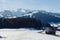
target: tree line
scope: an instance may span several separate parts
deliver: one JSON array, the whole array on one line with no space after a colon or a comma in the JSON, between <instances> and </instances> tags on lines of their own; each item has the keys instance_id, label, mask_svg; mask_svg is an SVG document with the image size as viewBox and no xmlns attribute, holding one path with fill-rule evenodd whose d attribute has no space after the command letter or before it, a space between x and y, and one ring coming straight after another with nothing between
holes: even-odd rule
<instances>
[{"instance_id":1,"label":"tree line","mask_svg":"<svg viewBox=\"0 0 60 40\"><path fill-rule=\"evenodd\" d=\"M10 18L12 19L6 18L0 18L0 28L35 28L39 29L43 26L42 25L41 21L34 18L28 18L18 17L16 18Z\"/></svg>"}]
</instances>

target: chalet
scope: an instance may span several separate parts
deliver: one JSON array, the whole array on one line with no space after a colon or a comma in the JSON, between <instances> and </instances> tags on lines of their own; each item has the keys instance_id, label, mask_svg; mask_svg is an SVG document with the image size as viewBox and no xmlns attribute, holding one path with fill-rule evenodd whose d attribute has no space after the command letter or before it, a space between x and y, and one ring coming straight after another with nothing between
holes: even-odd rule
<instances>
[{"instance_id":1,"label":"chalet","mask_svg":"<svg viewBox=\"0 0 60 40\"><path fill-rule=\"evenodd\" d=\"M46 30L46 34L56 35L56 31L57 27L46 27L45 30Z\"/></svg>"}]
</instances>

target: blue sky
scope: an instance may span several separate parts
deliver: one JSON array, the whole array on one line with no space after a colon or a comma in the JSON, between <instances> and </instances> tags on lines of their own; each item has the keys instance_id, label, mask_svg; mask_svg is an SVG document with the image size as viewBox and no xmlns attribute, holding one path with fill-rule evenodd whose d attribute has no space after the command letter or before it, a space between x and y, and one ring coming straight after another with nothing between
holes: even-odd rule
<instances>
[{"instance_id":1,"label":"blue sky","mask_svg":"<svg viewBox=\"0 0 60 40\"><path fill-rule=\"evenodd\" d=\"M36 9L39 10L37 9L42 10L53 12L59 12L60 14L60 0L0 0L0 11L3 10L7 10L7 9L11 10L15 10L20 8L27 9Z\"/></svg>"}]
</instances>

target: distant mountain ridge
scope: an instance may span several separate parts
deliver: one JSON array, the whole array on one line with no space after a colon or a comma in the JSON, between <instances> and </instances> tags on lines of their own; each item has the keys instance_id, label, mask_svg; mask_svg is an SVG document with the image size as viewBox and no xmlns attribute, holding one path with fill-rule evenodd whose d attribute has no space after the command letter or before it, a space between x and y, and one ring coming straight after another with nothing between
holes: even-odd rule
<instances>
[{"instance_id":1,"label":"distant mountain ridge","mask_svg":"<svg viewBox=\"0 0 60 40\"><path fill-rule=\"evenodd\" d=\"M60 14L58 15L55 14L50 12L40 11L35 12L37 13L31 13L23 15L23 17L27 18L25 17L27 17L39 19L44 22L48 22L49 23L53 22L56 23L60 22L60 15L59 17Z\"/></svg>"},{"instance_id":2,"label":"distant mountain ridge","mask_svg":"<svg viewBox=\"0 0 60 40\"><path fill-rule=\"evenodd\" d=\"M3 17L7 18L11 18L22 17L27 18L27 17L39 19L43 22L48 22L48 23L52 22L56 23L60 22L60 14L58 13L47 12L42 10L29 10L23 9L19 9L16 11L5 10L1 12L0 13L0 18Z\"/></svg>"}]
</instances>

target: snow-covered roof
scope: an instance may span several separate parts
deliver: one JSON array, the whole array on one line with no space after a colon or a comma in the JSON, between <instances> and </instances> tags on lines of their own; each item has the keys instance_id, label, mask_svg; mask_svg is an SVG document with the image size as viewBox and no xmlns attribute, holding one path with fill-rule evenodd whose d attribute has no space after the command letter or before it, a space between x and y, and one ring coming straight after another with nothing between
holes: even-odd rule
<instances>
[{"instance_id":1,"label":"snow-covered roof","mask_svg":"<svg viewBox=\"0 0 60 40\"><path fill-rule=\"evenodd\" d=\"M60 27L60 23L51 23L50 25L54 27Z\"/></svg>"}]
</instances>

